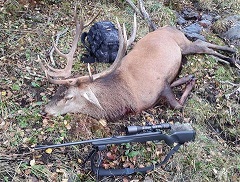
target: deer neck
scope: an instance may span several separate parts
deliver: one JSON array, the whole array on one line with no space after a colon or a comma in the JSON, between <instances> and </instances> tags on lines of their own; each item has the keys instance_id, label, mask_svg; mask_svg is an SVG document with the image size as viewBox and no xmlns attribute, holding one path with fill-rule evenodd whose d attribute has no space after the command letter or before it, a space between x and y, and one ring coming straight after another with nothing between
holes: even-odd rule
<instances>
[{"instance_id":1,"label":"deer neck","mask_svg":"<svg viewBox=\"0 0 240 182\"><path fill-rule=\"evenodd\" d=\"M110 120L116 118L118 118L128 113L134 113L136 110L136 105L135 100L126 82L117 74L111 74L101 78L100 78L94 81L90 86L93 93L96 97L98 102L101 107L95 105L96 109L94 110L93 117L100 118L105 118Z\"/></svg>"}]
</instances>

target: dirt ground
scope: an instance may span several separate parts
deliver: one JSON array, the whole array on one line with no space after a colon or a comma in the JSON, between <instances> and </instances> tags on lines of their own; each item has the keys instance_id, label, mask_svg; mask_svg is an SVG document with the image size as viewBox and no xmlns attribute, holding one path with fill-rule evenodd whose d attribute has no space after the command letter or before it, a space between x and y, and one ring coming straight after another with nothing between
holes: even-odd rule
<instances>
[{"instance_id":1,"label":"dirt ground","mask_svg":"<svg viewBox=\"0 0 240 182\"><path fill-rule=\"evenodd\" d=\"M59 32L68 28L68 32L60 38L58 47L67 53L74 34L74 26L73 15L75 2L58 0L6 0L0 0L0 137L0 181L94 181L95 177L91 171L88 163L83 167L83 161L91 150L91 145L67 147L44 151L33 151L32 148L38 144L48 144L78 141L115 135L123 135L124 127L130 125L143 125L147 123L177 122L184 123L191 123L197 134L196 140L184 146L162 167L143 175L139 174L129 176L111 177L102 178L100 181L240 181L240 147L239 143L240 125L239 89L240 85L240 73L238 68L233 68L228 65L220 64L217 59L210 56L202 55L188 56L179 77L189 74L195 75L197 82L195 87L182 110L172 110L166 105L160 105L136 115L127 116L121 120L117 120L113 122L99 121L81 114L68 114L64 116L46 118L41 113L42 108L44 107L56 90L57 86L49 83L36 60L38 55L49 62L49 54L52 48L52 37ZM239 3L233 0L223 1L215 1L211 0L203 1L157 1L151 0L144 3L153 21L159 26L167 25L176 25L176 12L187 6L191 7L199 6L202 11L213 11L218 13L222 12L221 16L229 14L239 14ZM105 167L115 168L119 165L130 167L139 167L158 162L165 156L169 148L162 143L147 143L118 146L110 146L108 156L118 155L112 161L104 161ZM115 17L118 17L120 22L126 24L127 30L131 30L133 15L133 11L126 2L122 1L78 1L79 16L83 16L86 21L100 11L96 21L105 20L115 21ZM86 64L81 62L81 57L84 51L83 46L79 43L75 58L73 75L79 74L84 75L88 73ZM138 17L138 29L136 42L150 31L145 21ZM210 42L223 45L228 43L212 32L205 35L206 39ZM98 73L110 65L95 62L91 67ZM56 67L64 67L65 61L54 54L54 58L58 62ZM183 88L178 88L174 90L177 97L181 96ZM238 51L235 56L239 57L239 47L230 45Z\"/></svg>"}]
</instances>

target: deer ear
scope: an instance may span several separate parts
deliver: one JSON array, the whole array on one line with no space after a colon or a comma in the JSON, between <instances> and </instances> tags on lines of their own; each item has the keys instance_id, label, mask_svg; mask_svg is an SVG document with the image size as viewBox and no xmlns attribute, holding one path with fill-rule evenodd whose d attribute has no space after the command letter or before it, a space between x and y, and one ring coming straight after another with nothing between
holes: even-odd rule
<instances>
[{"instance_id":1,"label":"deer ear","mask_svg":"<svg viewBox=\"0 0 240 182\"><path fill-rule=\"evenodd\" d=\"M90 102L95 105L99 108L103 110L103 109L97 98L93 92L90 87L88 87L88 91L87 91L83 94L84 98L85 98Z\"/></svg>"}]
</instances>

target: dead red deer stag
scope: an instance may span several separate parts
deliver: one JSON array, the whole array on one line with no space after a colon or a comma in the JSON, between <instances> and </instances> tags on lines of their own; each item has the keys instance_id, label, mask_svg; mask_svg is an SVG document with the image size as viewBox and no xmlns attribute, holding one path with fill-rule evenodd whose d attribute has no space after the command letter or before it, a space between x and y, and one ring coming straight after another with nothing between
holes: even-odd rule
<instances>
[{"instance_id":1,"label":"dead red deer stag","mask_svg":"<svg viewBox=\"0 0 240 182\"><path fill-rule=\"evenodd\" d=\"M73 113L77 112L89 115L95 118L104 118L109 120L120 117L129 113L138 113L153 106L159 102L160 98L165 98L172 107L176 109L182 108L185 101L195 82L193 76L187 76L176 81L174 81L180 70L183 55L194 54L210 54L228 62L233 65L237 62L233 59L214 51L214 49L219 50L226 51L234 53L234 50L226 46L221 46L209 43L199 40L192 42L187 39L182 32L173 27L168 26L162 27L148 34L139 41L129 53L125 55L127 48L134 40L136 33L136 16L134 16L134 21L133 32L129 41L127 38L125 27L121 28L117 20L117 24L119 33L119 50L115 62L106 70L100 73L86 76L74 78L68 78L72 65L74 52L76 49L78 40L82 30L84 28L83 21L76 21L76 33L71 50L67 55L62 53L55 47L58 54L67 59L67 65L68 74L66 75L64 70L59 70L48 67L48 69L44 67L40 59L38 59L48 78L51 83L65 85L60 87L56 94L43 110L50 115L61 115L67 113ZM176 99L171 87L182 85L186 82L186 87L180 100Z\"/></svg>"}]
</instances>

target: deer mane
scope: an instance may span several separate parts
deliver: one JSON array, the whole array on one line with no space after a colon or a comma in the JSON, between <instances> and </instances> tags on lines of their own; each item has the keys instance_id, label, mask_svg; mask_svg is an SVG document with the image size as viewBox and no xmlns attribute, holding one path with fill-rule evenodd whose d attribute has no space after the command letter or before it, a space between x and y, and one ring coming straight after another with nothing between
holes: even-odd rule
<instances>
[{"instance_id":1,"label":"deer mane","mask_svg":"<svg viewBox=\"0 0 240 182\"><path fill-rule=\"evenodd\" d=\"M128 87L126 82L117 74L111 74L103 78L97 80L93 83L93 87L95 91L95 95L101 105L103 109L103 110L99 109L99 108L92 111L93 116L97 118L105 118L109 120L113 118L118 118L126 114L127 113L133 113L137 110L136 107L135 99L133 97L133 93L131 93L129 88Z\"/></svg>"}]
</instances>

